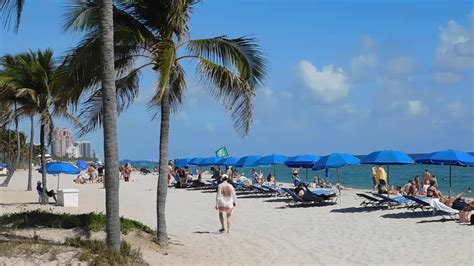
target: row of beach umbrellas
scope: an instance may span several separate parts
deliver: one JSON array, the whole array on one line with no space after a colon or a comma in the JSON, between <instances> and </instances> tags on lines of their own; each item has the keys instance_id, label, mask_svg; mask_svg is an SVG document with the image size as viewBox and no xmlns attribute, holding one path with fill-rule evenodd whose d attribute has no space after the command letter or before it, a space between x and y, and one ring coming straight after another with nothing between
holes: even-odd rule
<instances>
[{"instance_id":1,"label":"row of beach umbrellas","mask_svg":"<svg viewBox=\"0 0 474 266\"><path fill-rule=\"evenodd\" d=\"M336 169L339 183L339 177L338 168L348 165L366 164L377 165L387 165L387 175L389 175L389 165L401 165L418 163L423 164L449 165L449 195L451 195L451 167L455 166L470 167L474 166L474 156L463 151L449 149L426 154L415 160L405 153L397 150L387 150L375 151L360 159L351 154L345 153L334 153L321 157L314 155L308 154L289 157L277 154L273 154L266 156L249 155L240 158L232 157L225 158L213 157L203 158L199 157L188 159L177 159L175 163L176 167L194 166L223 166L244 167L273 166L275 171L275 165L285 165L289 167L317 170L326 170L332 168Z\"/></svg>"}]
</instances>

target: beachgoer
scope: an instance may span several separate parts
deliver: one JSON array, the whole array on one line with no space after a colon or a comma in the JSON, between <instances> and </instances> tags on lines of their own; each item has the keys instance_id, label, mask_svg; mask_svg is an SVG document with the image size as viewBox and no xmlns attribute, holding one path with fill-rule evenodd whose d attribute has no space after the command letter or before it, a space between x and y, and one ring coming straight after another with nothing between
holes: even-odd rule
<instances>
[{"instance_id":1,"label":"beachgoer","mask_svg":"<svg viewBox=\"0 0 474 266\"><path fill-rule=\"evenodd\" d=\"M128 163L124 166L123 173L124 181L128 183L131 176L132 167L130 163Z\"/></svg>"},{"instance_id":2,"label":"beachgoer","mask_svg":"<svg viewBox=\"0 0 474 266\"><path fill-rule=\"evenodd\" d=\"M267 180L266 180L268 183L276 186L276 177L271 173L269 173L267 177Z\"/></svg>"},{"instance_id":3,"label":"beachgoer","mask_svg":"<svg viewBox=\"0 0 474 266\"><path fill-rule=\"evenodd\" d=\"M422 187L420 183L419 175L416 175L414 181L417 191L422 191Z\"/></svg>"},{"instance_id":4,"label":"beachgoer","mask_svg":"<svg viewBox=\"0 0 474 266\"><path fill-rule=\"evenodd\" d=\"M374 165L371 169L371 170L373 185L374 189L378 184L378 182L376 176L377 178L377 166Z\"/></svg>"},{"instance_id":5,"label":"beachgoer","mask_svg":"<svg viewBox=\"0 0 474 266\"><path fill-rule=\"evenodd\" d=\"M381 194L388 194L388 191L385 180L384 179L380 179L378 182L378 187L377 185L378 193Z\"/></svg>"},{"instance_id":6,"label":"beachgoer","mask_svg":"<svg viewBox=\"0 0 474 266\"><path fill-rule=\"evenodd\" d=\"M428 197L439 198L441 202L441 199L444 200L444 198L442 194L435 186L435 182L434 180L430 180L430 184L427 190L426 196Z\"/></svg>"},{"instance_id":7,"label":"beachgoer","mask_svg":"<svg viewBox=\"0 0 474 266\"><path fill-rule=\"evenodd\" d=\"M255 169L252 169L252 182L255 183L259 183L259 175Z\"/></svg>"},{"instance_id":8,"label":"beachgoer","mask_svg":"<svg viewBox=\"0 0 474 266\"><path fill-rule=\"evenodd\" d=\"M104 172L104 165L99 165L98 170L97 168L99 179L98 177L98 182L103 182Z\"/></svg>"},{"instance_id":9,"label":"beachgoer","mask_svg":"<svg viewBox=\"0 0 474 266\"><path fill-rule=\"evenodd\" d=\"M438 187L438 184L437 179L435 175L434 176L433 174L431 179L434 180L434 186Z\"/></svg>"},{"instance_id":10,"label":"beachgoer","mask_svg":"<svg viewBox=\"0 0 474 266\"><path fill-rule=\"evenodd\" d=\"M380 184L382 179L383 180L386 186L387 182L387 174L382 164L377 168L376 177L377 184Z\"/></svg>"},{"instance_id":11,"label":"beachgoer","mask_svg":"<svg viewBox=\"0 0 474 266\"><path fill-rule=\"evenodd\" d=\"M408 181L403 187L402 191L406 196L408 193L409 189L413 182L412 180L408 180Z\"/></svg>"},{"instance_id":12,"label":"beachgoer","mask_svg":"<svg viewBox=\"0 0 474 266\"><path fill-rule=\"evenodd\" d=\"M56 196L56 192L55 194L54 190L49 190L49 192L46 188L46 194L48 197L52 197L55 201L56 203L57 201ZM39 181L38 180L36 189L41 196L43 191L42 183L43 182Z\"/></svg>"},{"instance_id":13,"label":"beachgoer","mask_svg":"<svg viewBox=\"0 0 474 266\"><path fill-rule=\"evenodd\" d=\"M85 184L86 182L86 181L83 176L84 175L78 175L73 181L74 183L81 184Z\"/></svg>"},{"instance_id":14,"label":"beachgoer","mask_svg":"<svg viewBox=\"0 0 474 266\"><path fill-rule=\"evenodd\" d=\"M431 174L428 169L425 169L425 171L423 175L424 176L423 185L423 190L426 194L428 188L430 185Z\"/></svg>"},{"instance_id":15,"label":"beachgoer","mask_svg":"<svg viewBox=\"0 0 474 266\"><path fill-rule=\"evenodd\" d=\"M178 168L176 171L177 174L179 179L179 184L180 182L179 187L181 188L185 188L186 184L186 173L184 169L182 168Z\"/></svg>"},{"instance_id":16,"label":"beachgoer","mask_svg":"<svg viewBox=\"0 0 474 266\"><path fill-rule=\"evenodd\" d=\"M226 213L227 223L227 233L229 233L231 224L231 217L233 210L236 205L236 199L237 199L235 190L233 186L228 183L228 175L222 175L222 183L218 185L215 208L219 211L219 219L221 224L221 228L218 232L222 232L226 231L224 224L224 213Z\"/></svg>"},{"instance_id":17,"label":"beachgoer","mask_svg":"<svg viewBox=\"0 0 474 266\"><path fill-rule=\"evenodd\" d=\"M87 173L89 176L89 180L91 183L95 181L96 181L96 171L93 165L92 164L88 166Z\"/></svg>"},{"instance_id":18,"label":"beachgoer","mask_svg":"<svg viewBox=\"0 0 474 266\"><path fill-rule=\"evenodd\" d=\"M410 196L416 196L418 191L418 189L417 189L415 181L411 181L411 184L407 192L407 195Z\"/></svg>"},{"instance_id":19,"label":"beachgoer","mask_svg":"<svg viewBox=\"0 0 474 266\"><path fill-rule=\"evenodd\" d=\"M299 176L297 171L293 171L293 173L292 178L295 186L298 186L301 182L301 180Z\"/></svg>"}]
</instances>

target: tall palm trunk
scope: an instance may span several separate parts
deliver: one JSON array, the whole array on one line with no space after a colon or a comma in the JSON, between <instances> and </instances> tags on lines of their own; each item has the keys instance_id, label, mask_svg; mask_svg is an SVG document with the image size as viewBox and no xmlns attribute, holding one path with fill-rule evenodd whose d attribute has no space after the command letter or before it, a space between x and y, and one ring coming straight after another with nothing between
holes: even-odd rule
<instances>
[{"instance_id":1,"label":"tall palm trunk","mask_svg":"<svg viewBox=\"0 0 474 266\"><path fill-rule=\"evenodd\" d=\"M32 175L33 169L32 165L33 159L33 149L34 129L34 117L32 114L30 117L31 126L30 133L29 156L28 154L28 181L27 190L30 191L32 190Z\"/></svg>"},{"instance_id":2,"label":"tall palm trunk","mask_svg":"<svg viewBox=\"0 0 474 266\"><path fill-rule=\"evenodd\" d=\"M119 184L118 161L117 121L117 103L115 85L114 60L113 27L113 9L112 0L101 0L101 15L101 47L103 59L102 80L103 119L104 145L105 169L106 208L106 223L107 243L110 248L116 251L120 250L121 237L119 211Z\"/></svg>"},{"instance_id":3,"label":"tall palm trunk","mask_svg":"<svg viewBox=\"0 0 474 266\"><path fill-rule=\"evenodd\" d=\"M18 167L20 160L21 151L19 125L17 113L17 104L18 103L14 102L14 109L15 121L14 119L15 124L16 138L17 146L17 150L15 163L15 167Z\"/></svg>"},{"instance_id":4,"label":"tall palm trunk","mask_svg":"<svg viewBox=\"0 0 474 266\"><path fill-rule=\"evenodd\" d=\"M47 181L46 176L47 178L46 165L46 159L45 152L46 154L45 137L45 126L43 122L41 122L40 131L41 160L42 176L42 204L46 204L48 201L48 197L46 193L47 189Z\"/></svg>"},{"instance_id":5,"label":"tall palm trunk","mask_svg":"<svg viewBox=\"0 0 474 266\"><path fill-rule=\"evenodd\" d=\"M5 161L9 167L8 168L8 173L6 178L2 184L0 186L4 187L8 187L9 183L11 180L16 169L16 165L14 165L14 161L12 153L11 142L11 131L7 126L7 131L8 137L7 135L8 140L7 155L5 159Z\"/></svg>"},{"instance_id":6,"label":"tall palm trunk","mask_svg":"<svg viewBox=\"0 0 474 266\"><path fill-rule=\"evenodd\" d=\"M157 236L158 244L163 247L168 247L168 238L166 224L165 214L166 202L168 183L168 159L169 137L169 125L170 116L169 89L165 89L161 102L161 115L160 138L159 150L160 154L159 163L159 176L157 186Z\"/></svg>"}]
</instances>

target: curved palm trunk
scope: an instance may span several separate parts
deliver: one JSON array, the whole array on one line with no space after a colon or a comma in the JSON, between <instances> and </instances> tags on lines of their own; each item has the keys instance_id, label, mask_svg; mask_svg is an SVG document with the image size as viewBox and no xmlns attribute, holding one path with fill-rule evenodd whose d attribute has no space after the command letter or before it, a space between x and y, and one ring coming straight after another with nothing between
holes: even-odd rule
<instances>
[{"instance_id":1,"label":"curved palm trunk","mask_svg":"<svg viewBox=\"0 0 474 266\"><path fill-rule=\"evenodd\" d=\"M17 168L20 162L21 148L19 126L18 118L17 113L17 106L16 102L14 103L15 127L16 135L17 149L15 165Z\"/></svg>"},{"instance_id":2,"label":"curved palm trunk","mask_svg":"<svg viewBox=\"0 0 474 266\"><path fill-rule=\"evenodd\" d=\"M32 175L33 169L32 165L33 159L33 149L34 129L34 116L32 115L31 114L30 119L31 124L30 137L29 151L28 160L28 181L27 190L30 191L32 190Z\"/></svg>"},{"instance_id":3,"label":"curved palm trunk","mask_svg":"<svg viewBox=\"0 0 474 266\"><path fill-rule=\"evenodd\" d=\"M161 105L161 115L160 138L159 151L160 155L159 162L159 176L157 186L157 236L158 244L163 247L168 247L168 238L166 224L165 214L166 202L168 183L168 159L169 137L169 122L170 114L169 91L170 90L166 89L163 94Z\"/></svg>"},{"instance_id":4,"label":"curved palm trunk","mask_svg":"<svg viewBox=\"0 0 474 266\"><path fill-rule=\"evenodd\" d=\"M45 140L45 126L43 122L41 122L40 132L40 136L41 156L42 178L42 204L47 204L48 200L48 197L46 193L47 189L47 181L46 176L47 178L46 165L46 159L45 155L46 151Z\"/></svg>"},{"instance_id":5,"label":"curved palm trunk","mask_svg":"<svg viewBox=\"0 0 474 266\"><path fill-rule=\"evenodd\" d=\"M101 46L103 58L102 83L103 118L104 146L105 168L106 208L106 223L107 243L110 248L116 251L120 251L121 239L119 209L119 184L118 161L117 121L117 105L115 85L114 60L113 27L113 11L112 0L101 0L101 15Z\"/></svg>"}]
</instances>

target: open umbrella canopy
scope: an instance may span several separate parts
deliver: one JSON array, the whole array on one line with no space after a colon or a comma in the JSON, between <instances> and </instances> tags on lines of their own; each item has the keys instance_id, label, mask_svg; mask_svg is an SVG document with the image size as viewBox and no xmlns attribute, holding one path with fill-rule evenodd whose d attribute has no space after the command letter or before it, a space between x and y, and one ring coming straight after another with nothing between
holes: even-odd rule
<instances>
[{"instance_id":1,"label":"open umbrella canopy","mask_svg":"<svg viewBox=\"0 0 474 266\"><path fill-rule=\"evenodd\" d=\"M218 161L222 159L223 158L217 157L208 157L201 161L199 165L202 166L211 166L216 165Z\"/></svg>"},{"instance_id":2,"label":"open umbrella canopy","mask_svg":"<svg viewBox=\"0 0 474 266\"><path fill-rule=\"evenodd\" d=\"M197 157L190 159L188 163L190 165L200 165L200 164L205 158L200 157Z\"/></svg>"},{"instance_id":3,"label":"open umbrella canopy","mask_svg":"<svg viewBox=\"0 0 474 266\"><path fill-rule=\"evenodd\" d=\"M315 170L321 170L327 168L337 168L348 165L355 165L360 164L360 159L350 154L344 153L334 153L326 156L321 157L321 159L315 163L312 169Z\"/></svg>"},{"instance_id":4,"label":"open umbrella canopy","mask_svg":"<svg viewBox=\"0 0 474 266\"><path fill-rule=\"evenodd\" d=\"M72 164L65 162L51 162L46 164L46 172L49 174L78 174L80 173L79 169L72 165ZM42 167L41 166L38 170L41 174L42 170Z\"/></svg>"},{"instance_id":5,"label":"open umbrella canopy","mask_svg":"<svg viewBox=\"0 0 474 266\"><path fill-rule=\"evenodd\" d=\"M405 153L401 151L393 150L383 150L381 151L377 151L373 152L366 156L361 160L361 164L373 164L382 165L384 164L391 165L412 164L416 162L410 157L410 156Z\"/></svg>"},{"instance_id":6,"label":"open umbrella canopy","mask_svg":"<svg viewBox=\"0 0 474 266\"><path fill-rule=\"evenodd\" d=\"M76 165L80 170L84 170L88 169L88 165L89 166L86 162L82 160L78 160L76 163Z\"/></svg>"},{"instance_id":7,"label":"open umbrella canopy","mask_svg":"<svg viewBox=\"0 0 474 266\"><path fill-rule=\"evenodd\" d=\"M224 158L218 161L217 164L218 165L230 166L234 166L235 164L239 159L240 158L234 157L227 157L229 158Z\"/></svg>"},{"instance_id":8,"label":"open umbrella canopy","mask_svg":"<svg viewBox=\"0 0 474 266\"><path fill-rule=\"evenodd\" d=\"M256 165L269 165L284 164L284 162L288 160L288 157L283 155L273 154L271 154L263 157L256 161Z\"/></svg>"},{"instance_id":9,"label":"open umbrella canopy","mask_svg":"<svg viewBox=\"0 0 474 266\"><path fill-rule=\"evenodd\" d=\"M463 151L455 150L448 149L448 150L437 151L430 154L425 155L421 157L416 160L417 163L430 164L450 165L463 166L474 166L474 156L471 155Z\"/></svg>"},{"instance_id":10,"label":"open umbrella canopy","mask_svg":"<svg viewBox=\"0 0 474 266\"><path fill-rule=\"evenodd\" d=\"M186 158L182 159L177 159L175 163L175 166L178 167L184 167L189 165L189 162L190 160Z\"/></svg>"},{"instance_id":11,"label":"open umbrella canopy","mask_svg":"<svg viewBox=\"0 0 474 266\"><path fill-rule=\"evenodd\" d=\"M321 159L320 158L319 156L315 155L306 154L304 155L299 155L291 157L286 161L285 160L285 165L289 167L300 168L300 167L305 168L312 168L315 162L316 162Z\"/></svg>"},{"instance_id":12,"label":"open umbrella canopy","mask_svg":"<svg viewBox=\"0 0 474 266\"><path fill-rule=\"evenodd\" d=\"M250 156L245 156L241 158L236 162L234 166L237 167L255 167L257 166L256 163L260 158L262 158L261 156L253 155L248 155Z\"/></svg>"}]
</instances>

